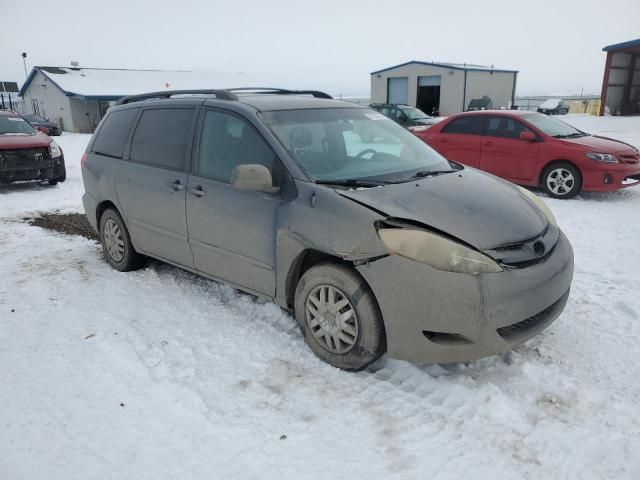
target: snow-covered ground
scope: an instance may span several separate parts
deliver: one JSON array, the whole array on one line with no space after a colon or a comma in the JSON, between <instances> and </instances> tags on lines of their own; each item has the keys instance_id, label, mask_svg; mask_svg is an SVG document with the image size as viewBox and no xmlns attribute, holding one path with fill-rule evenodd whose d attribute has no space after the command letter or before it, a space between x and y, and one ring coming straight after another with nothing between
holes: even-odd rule
<instances>
[{"instance_id":1,"label":"snow-covered ground","mask_svg":"<svg viewBox=\"0 0 640 480\"><path fill-rule=\"evenodd\" d=\"M0 188L0 480L61 479L245 479L288 478L357 479L361 478L620 479L640 479L640 188L609 194L585 194L568 202L545 198L574 246L576 265L573 289L566 311L548 330L514 352L465 365L417 366L384 358L366 372L345 373L321 362L306 348L292 318L273 305L260 303L231 289L160 263L134 273L118 273L102 261L100 247L89 240L52 233L26 224L21 218L39 211L82 211L79 160L89 136L64 134L59 140L67 157L68 181L54 188L22 184ZM640 118L601 118L570 115L565 119L586 131L616 137L640 146Z\"/></svg>"}]
</instances>

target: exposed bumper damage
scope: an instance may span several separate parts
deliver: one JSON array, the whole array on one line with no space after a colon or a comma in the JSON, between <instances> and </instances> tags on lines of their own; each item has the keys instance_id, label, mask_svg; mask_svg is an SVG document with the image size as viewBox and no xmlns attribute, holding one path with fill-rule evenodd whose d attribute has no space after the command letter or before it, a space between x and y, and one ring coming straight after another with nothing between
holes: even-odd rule
<instances>
[{"instance_id":1,"label":"exposed bumper damage","mask_svg":"<svg viewBox=\"0 0 640 480\"><path fill-rule=\"evenodd\" d=\"M52 159L47 148L31 148L29 149L5 150L0 152L0 183L9 183L19 181L38 180L42 181L55 179L63 176L64 172L64 156L62 156Z\"/></svg>"},{"instance_id":2,"label":"exposed bumper damage","mask_svg":"<svg viewBox=\"0 0 640 480\"><path fill-rule=\"evenodd\" d=\"M493 274L469 275L437 271L426 265L395 255L382 258L357 267L374 292L384 317L389 357L416 362L445 363L471 360L506 351L536 335L556 319L566 303L573 274L573 256L570 244L561 232L559 238L551 253L538 263L520 269L514 268Z\"/></svg>"}]
</instances>

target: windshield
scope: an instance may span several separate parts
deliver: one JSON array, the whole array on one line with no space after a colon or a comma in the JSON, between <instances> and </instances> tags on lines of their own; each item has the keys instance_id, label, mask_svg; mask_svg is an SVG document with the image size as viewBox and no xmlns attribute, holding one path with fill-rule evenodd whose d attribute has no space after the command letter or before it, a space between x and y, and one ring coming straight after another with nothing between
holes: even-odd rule
<instances>
[{"instance_id":1,"label":"windshield","mask_svg":"<svg viewBox=\"0 0 640 480\"><path fill-rule=\"evenodd\" d=\"M414 120L418 119L429 118L428 117L425 113L418 109L412 108L403 108L401 111L406 114L409 119Z\"/></svg>"},{"instance_id":2,"label":"windshield","mask_svg":"<svg viewBox=\"0 0 640 480\"><path fill-rule=\"evenodd\" d=\"M21 116L30 122L45 122L47 121L43 118L36 115L30 114L26 114Z\"/></svg>"},{"instance_id":3,"label":"windshield","mask_svg":"<svg viewBox=\"0 0 640 480\"><path fill-rule=\"evenodd\" d=\"M560 100L558 99L551 99L547 100L541 104L540 105L541 108L553 108L557 107L560 103Z\"/></svg>"},{"instance_id":4,"label":"windshield","mask_svg":"<svg viewBox=\"0 0 640 480\"><path fill-rule=\"evenodd\" d=\"M523 116L523 118L547 135L560 138L565 137L571 137L584 136L586 134L568 124L553 117L541 114L534 113Z\"/></svg>"},{"instance_id":5,"label":"windshield","mask_svg":"<svg viewBox=\"0 0 640 480\"><path fill-rule=\"evenodd\" d=\"M264 112L262 116L283 145L302 168L317 181L365 180L369 181L392 182L408 180L412 175L421 172L454 170L444 158L404 128L376 111L362 108L337 108L333 109L312 109Z\"/></svg>"},{"instance_id":6,"label":"windshield","mask_svg":"<svg viewBox=\"0 0 640 480\"><path fill-rule=\"evenodd\" d=\"M36 133L32 126L26 121L22 118L17 116L8 116L0 115L0 135L9 135L13 134L24 135L32 135Z\"/></svg>"}]
</instances>

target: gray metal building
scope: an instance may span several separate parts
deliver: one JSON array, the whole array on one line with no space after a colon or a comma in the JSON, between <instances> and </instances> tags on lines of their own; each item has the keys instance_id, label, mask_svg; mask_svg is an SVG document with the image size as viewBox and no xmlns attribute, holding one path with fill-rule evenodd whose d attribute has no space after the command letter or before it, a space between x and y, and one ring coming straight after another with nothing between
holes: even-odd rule
<instances>
[{"instance_id":1,"label":"gray metal building","mask_svg":"<svg viewBox=\"0 0 640 480\"><path fill-rule=\"evenodd\" d=\"M93 131L108 108L123 96L170 89L224 88L249 83L247 74L228 72L208 72L95 68L35 66L18 94L25 100L25 113L34 113L48 118L67 132L88 133Z\"/></svg>"},{"instance_id":2,"label":"gray metal building","mask_svg":"<svg viewBox=\"0 0 640 480\"><path fill-rule=\"evenodd\" d=\"M371 102L376 103L398 103L407 104L418 108L429 114L436 112L442 115L449 115L467 110L471 100L489 96L493 108L510 108L514 100L518 71L501 69L478 65L413 61L371 72Z\"/></svg>"}]
</instances>

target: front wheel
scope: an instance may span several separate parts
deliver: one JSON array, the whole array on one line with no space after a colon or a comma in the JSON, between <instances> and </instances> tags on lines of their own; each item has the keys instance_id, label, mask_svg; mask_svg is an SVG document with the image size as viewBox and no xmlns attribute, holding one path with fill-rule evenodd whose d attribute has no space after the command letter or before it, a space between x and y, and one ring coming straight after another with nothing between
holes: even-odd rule
<instances>
[{"instance_id":1,"label":"front wheel","mask_svg":"<svg viewBox=\"0 0 640 480\"><path fill-rule=\"evenodd\" d=\"M306 343L317 356L326 362L338 368L350 371L361 370L379 358L386 350L386 337L382 317L373 293L361 277L352 269L344 265L334 264L320 264L309 269L301 278L297 286L295 296L295 316Z\"/></svg>"},{"instance_id":2,"label":"front wheel","mask_svg":"<svg viewBox=\"0 0 640 480\"><path fill-rule=\"evenodd\" d=\"M580 192L582 183L582 178L579 170L569 163L557 163L547 168L544 172L542 178L542 186L548 195L554 198L561 199L566 199L574 197Z\"/></svg>"}]
</instances>

